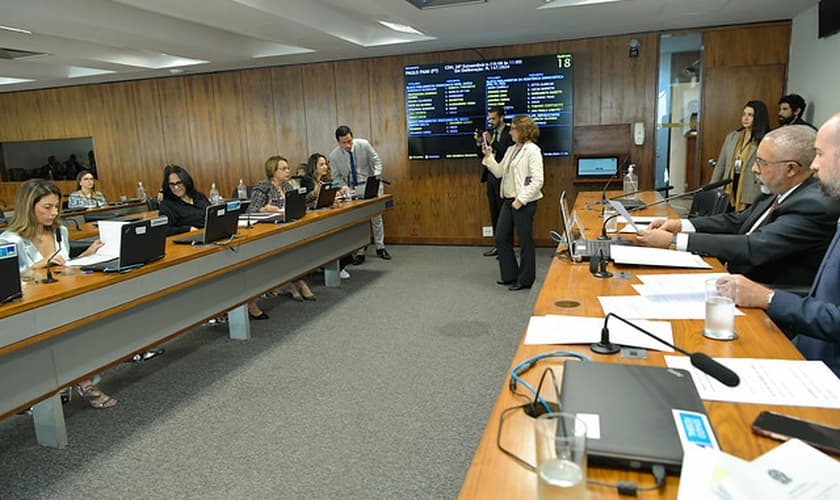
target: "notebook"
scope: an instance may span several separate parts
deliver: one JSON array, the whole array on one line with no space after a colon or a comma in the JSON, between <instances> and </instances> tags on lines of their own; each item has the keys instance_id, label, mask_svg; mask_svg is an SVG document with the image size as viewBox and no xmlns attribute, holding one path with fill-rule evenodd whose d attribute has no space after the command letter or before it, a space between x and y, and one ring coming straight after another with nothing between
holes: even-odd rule
<instances>
[{"instance_id":1,"label":"notebook","mask_svg":"<svg viewBox=\"0 0 840 500\"><path fill-rule=\"evenodd\" d=\"M166 236L168 221L166 215L152 219L133 222L107 221L100 221L99 226L100 234L99 238L104 244L95 255L74 259L67 262L68 266L80 267L85 270L112 272L118 272L134 268L162 258L165 254Z\"/></svg>"},{"instance_id":2,"label":"notebook","mask_svg":"<svg viewBox=\"0 0 840 500\"><path fill-rule=\"evenodd\" d=\"M204 231L196 235L189 237L175 239L174 243L180 244L201 245L209 244L224 239L230 238L236 234L239 214L245 213L246 209L250 202L237 200L232 200L213 205L207 207L205 213L205 218Z\"/></svg>"},{"instance_id":3,"label":"notebook","mask_svg":"<svg viewBox=\"0 0 840 500\"><path fill-rule=\"evenodd\" d=\"M565 190L560 195L560 216L568 251L573 261L589 260L592 255L600 255L602 252L605 258L610 258L610 245L633 245L631 241L624 239L598 240L590 240L582 238L575 240L573 237L573 220L575 216L570 215ZM583 235L583 228L579 223L580 234Z\"/></svg>"},{"instance_id":4,"label":"notebook","mask_svg":"<svg viewBox=\"0 0 840 500\"><path fill-rule=\"evenodd\" d=\"M314 209L328 208L331 207L334 202L338 189L329 184L322 184L320 188L318 196L315 204Z\"/></svg>"},{"instance_id":5,"label":"notebook","mask_svg":"<svg viewBox=\"0 0 840 500\"><path fill-rule=\"evenodd\" d=\"M589 464L616 468L649 470L654 463L664 465L668 474L679 475L684 454L674 410L682 410L680 417L691 421L689 427L696 437L701 437L717 446L717 442L708 420L704 406L689 373L685 370L662 367L626 364L575 362L567 362L564 366L560 397L561 411L576 414L587 423L587 450ZM599 438L592 438L593 427L597 427ZM704 418L706 424L704 430L697 422Z\"/></svg>"},{"instance_id":6,"label":"notebook","mask_svg":"<svg viewBox=\"0 0 840 500\"><path fill-rule=\"evenodd\" d=\"M15 243L2 243L0 246L0 304L12 301L22 297L22 292L17 250Z\"/></svg>"}]
</instances>

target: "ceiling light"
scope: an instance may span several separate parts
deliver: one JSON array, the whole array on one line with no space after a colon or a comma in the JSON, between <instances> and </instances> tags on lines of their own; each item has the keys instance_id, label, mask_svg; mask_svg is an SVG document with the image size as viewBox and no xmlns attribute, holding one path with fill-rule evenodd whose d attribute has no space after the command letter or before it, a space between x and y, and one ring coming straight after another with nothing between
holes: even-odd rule
<instances>
[{"instance_id":1,"label":"ceiling light","mask_svg":"<svg viewBox=\"0 0 840 500\"><path fill-rule=\"evenodd\" d=\"M35 81L32 79L26 79L6 77L0 77L0 85L12 84L28 82Z\"/></svg>"},{"instance_id":2,"label":"ceiling light","mask_svg":"<svg viewBox=\"0 0 840 500\"><path fill-rule=\"evenodd\" d=\"M394 31L407 34L411 34L420 36L424 36L424 34L415 28L411 26L393 22L382 20L378 20L379 23L388 28Z\"/></svg>"},{"instance_id":3,"label":"ceiling light","mask_svg":"<svg viewBox=\"0 0 840 500\"><path fill-rule=\"evenodd\" d=\"M31 31L26 29L8 26L2 25L0 25L0 29L7 31L31 35L32 33Z\"/></svg>"},{"instance_id":4,"label":"ceiling light","mask_svg":"<svg viewBox=\"0 0 840 500\"><path fill-rule=\"evenodd\" d=\"M487 0L406 0L419 9L424 9L459 6L480 3L487 3Z\"/></svg>"},{"instance_id":5,"label":"ceiling light","mask_svg":"<svg viewBox=\"0 0 840 500\"><path fill-rule=\"evenodd\" d=\"M622 0L546 0L544 5L537 7L537 9L544 9L565 7L582 6L618 2Z\"/></svg>"},{"instance_id":6,"label":"ceiling light","mask_svg":"<svg viewBox=\"0 0 840 500\"><path fill-rule=\"evenodd\" d=\"M116 73L112 70L100 69L96 68L82 67L70 66L68 72L68 78L77 78L81 77L101 75L105 74Z\"/></svg>"}]
</instances>

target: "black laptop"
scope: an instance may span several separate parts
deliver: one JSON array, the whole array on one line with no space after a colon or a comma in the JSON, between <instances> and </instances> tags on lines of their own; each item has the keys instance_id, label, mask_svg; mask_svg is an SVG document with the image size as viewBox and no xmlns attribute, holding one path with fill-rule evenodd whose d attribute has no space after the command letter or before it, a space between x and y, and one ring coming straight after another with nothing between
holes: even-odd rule
<instances>
[{"instance_id":1,"label":"black laptop","mask_svg":"<svg viewBox=\"0 0 840 500\"><path fill-rule=\"evenodd\" d=\"M314 208L315 209L328 208L332 206L335 200L338 189L329 184L322 184L319 191Z\"/></svg>"},{"instance_id":2,"label":"black laptop","mask_svg":"<svg viewBox=\"0 0 840 500\"><path fill-rule=\"evenodd\" d=\"M366 180L364 193L362 199L369 199L376 198L378 195L380 183L380 178L377 176L369 176Z\"/></svg>"},{"instance_id":3,"label":"black laptop","mask_svg":"<svg viewBox=\"0 0 840 500\"><path fill-rule=\"evenodd\" d=\"M208 206L205 212L205 220L204 231L196 235L183 238L175 239L174 243L180 244L201 245L206 245L221 240L230 238L236 234L239 215L246 212L247 206L251 203L247 201L231 200Z\"/></svg>"},{"instance_id":4,"label":"black laptop","mask_svg":"<svg viewBox=\"0 0 840 500\"><path fill-rule=\"evenodd\" d=\"M120 250L117 258L80 267L84 270L111 272L117 272L129 270L160 259L165 256L166 234L169 219L165 216L152 219L126 223L120 226Z\"/></svg>"},{"instance_id":5,"label":"black laptop","mask_svg":"<svg viewBox=\"0 0 840 500\"><path fill-rule=\"evenodd\" d=\"M0 304L12 301L22 297L22 292L17 250L15 243L0 243Z\"/></svg>"},{"instance_id":6,"label":"black laptop","mask_svg":"<svg viewBox=\"0 0 840 500\"><path fill-rule=\"evenodd\" d=\"M705 408L689 373L684 370L653 366L607 363L567 362L564 366L560 399L562 412L575 414L587 421L587 451L589 464L623 469L648 470L655 464L663 465L669 474L678 475L681 469L683 450L677 424L678 419L689 427L692 441L702 446L704 439L712 444L717 442L710 426L702 427L700 421L704 416L708 425ZM596 440L591 437L592 432L591 415L597 415L599 436ZM676 417L673 410L681 410L680 417Z\"/></svg>"},{"instance_id":7,"label":"black laptop","mask_svg":"<svg viewBox=\"0 0 840 500\"><path fill-rule=\"evenodd\" d=\"M282 222L291 222L299 219L305 216L306 210L306 188L302 188L297 190L286 191L284 194L285 198L284 215Z\"/></svg>"}]
</instances>

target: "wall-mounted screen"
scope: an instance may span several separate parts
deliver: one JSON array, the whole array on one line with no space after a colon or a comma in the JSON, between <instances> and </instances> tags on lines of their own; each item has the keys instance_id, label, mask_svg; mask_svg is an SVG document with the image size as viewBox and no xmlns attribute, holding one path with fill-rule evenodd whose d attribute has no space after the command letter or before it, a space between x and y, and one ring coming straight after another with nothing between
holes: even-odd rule
<instances>
[{"instance_id":1,"label":"wall-mounted screen","mask_svg":"<svg viewBox=\"0 0 840 500\"><path fill-rule=\"evenodd\" d=\"M405 66L404 71L408 145L409 159L433 159L476 158L478 151L473 137L476 130L486 130L488 109L498 106L504 107L507 121L516 115L527 114L539 124L540 134L538 143L545 156L569 156L572 148L573 57L570 53L550 55L457 63Z\"/></svg>"},{"instance_id":2,"label":"wall-mounted screen","mask_svg":"<svg viewBox=\"0 0 840 500\"><path fill-rule=\"evenodd\" d=\"M609 178L618 173L619 165L619 157L617 156L578 156L575 158L576 168L576 178Z\"/></svg>"},{"instance_id":3,"label":"wall-mounted screen","mask_svg":"<svg viewBox=\"0 0 840 500\"><path fill-rule=\"evenodd\" d=\"M96 176L96 165L92 137L10 142L0 142L0 173L4 181L22 181L33 178L41 178L59 180L75 180L77 172L83 169L92 171Z\"/></svg>"}]
</instances>

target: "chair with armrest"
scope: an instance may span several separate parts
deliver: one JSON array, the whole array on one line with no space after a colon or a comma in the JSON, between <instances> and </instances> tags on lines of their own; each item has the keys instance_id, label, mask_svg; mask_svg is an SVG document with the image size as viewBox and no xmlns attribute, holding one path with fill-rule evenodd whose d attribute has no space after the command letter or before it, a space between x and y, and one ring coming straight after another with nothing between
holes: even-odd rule
<instances>
[{"instance_id":1,"label":"chair with armrest","mask_svg":"<svg viewBox=\"0 0 840 500\"><path fill-rule=\"evenodd\" d=\"M713 189L715 190L703 191L695 194L689 212L688 216L693 217L715 215L727 212L729 209L729 198L726 193L719 189Z\"/></svg>"}]
</instances>

